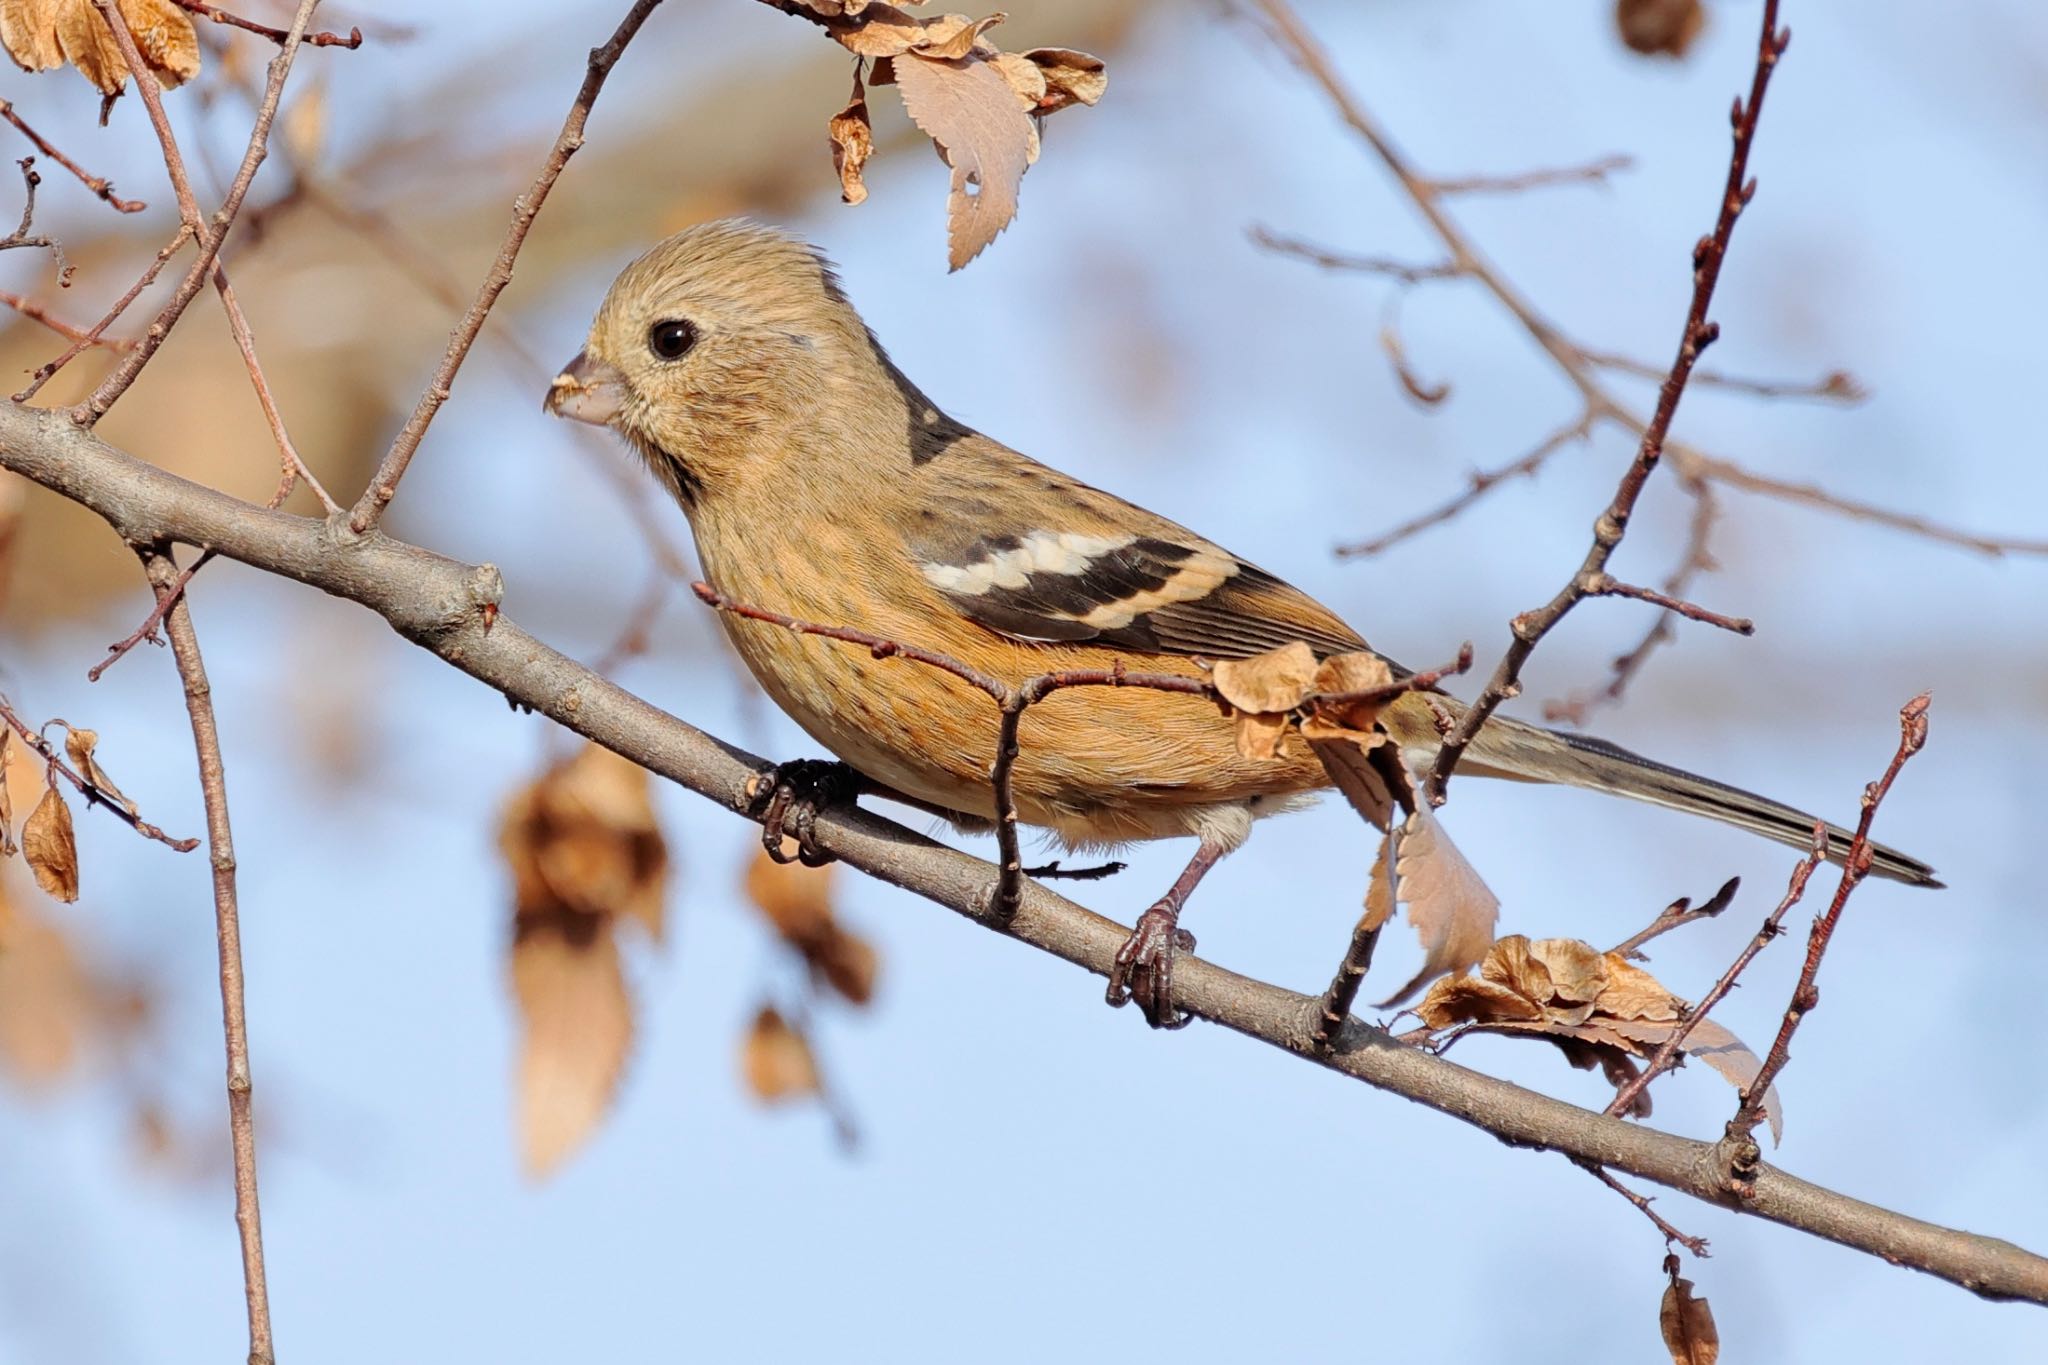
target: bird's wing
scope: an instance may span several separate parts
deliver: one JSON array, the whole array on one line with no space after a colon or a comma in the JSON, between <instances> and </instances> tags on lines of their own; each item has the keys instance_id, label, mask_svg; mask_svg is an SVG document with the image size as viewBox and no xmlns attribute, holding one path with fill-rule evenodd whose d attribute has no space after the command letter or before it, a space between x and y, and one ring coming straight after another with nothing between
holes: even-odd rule
<instances>
[{"instance_id":1,"label":"bird's wing","mask_svg":"<svg viewBox=\"0 0 2048 1365\"><path fill-rule=\"evenodd\" d=\"M1093 642L1134 651L1238 659L1301 640L1324 655L1365 648L1363 640L1336 615L1298 589L1170 521L990 443L992 449L960 451L952 469L940 469L955 453L933 463L931 485L920 489L920 517L906 547L924 579L969 620L1011 639L1039 642ZM1003 496L988 496L998 483Z\"/></svg>"}]
</instances>

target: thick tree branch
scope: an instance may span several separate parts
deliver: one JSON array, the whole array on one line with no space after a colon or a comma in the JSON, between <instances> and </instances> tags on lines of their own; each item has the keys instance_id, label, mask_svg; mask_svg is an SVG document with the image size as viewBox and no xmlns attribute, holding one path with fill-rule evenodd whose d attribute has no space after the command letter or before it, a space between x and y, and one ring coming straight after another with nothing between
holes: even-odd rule
<instances>
[{"instance_id":1,"label":"thick tree branch","mask_svg":"<svg viewBox=\"0 0 2048 1365\"><path fill-rule=\"evenodd\" d=\"M379 535L352 536L342 521L319 522L247 504L123 454L58 416L24 408L0 408L0 465L93 509L132 545L153 546L173 541L210 546L222 555L367 606L405 636L516 701L734 811L748 808L750 783L765 761L705 733L639 699L523 632L496 608L503 586L494 568L467 566ZM1249 979L1192 956L1176 968L1176 998L1183 1010L1482 1128L1513 1145L1552 1149L1936 1275L1986 1297L2048 1303L2048 1260L2005 1241L1934 1225L1828 1190L1761 1163L1741 1195L1727 1188L1712 1144L1668 1134L1567 1104L1406 1046L1355 1020L1345 1021L1325 1051L1314 1046L1323 1001ZM818 844L853 867L1100 975L1107 975L1127 930L1038 885L1026 886L1019 911L1005 922L990 906L999 870L864 810L829 811L816 825Z\"/></svg>"}]
</instances>

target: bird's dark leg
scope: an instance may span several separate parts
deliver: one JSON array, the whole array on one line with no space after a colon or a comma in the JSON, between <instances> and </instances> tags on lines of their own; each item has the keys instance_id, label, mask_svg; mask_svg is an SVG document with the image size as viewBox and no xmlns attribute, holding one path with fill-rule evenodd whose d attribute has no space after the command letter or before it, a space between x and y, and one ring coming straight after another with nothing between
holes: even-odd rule
<instances>
[{"instance_id":1,"label":"bird's dark leg","mask_svg":"<svg viewBox=\"0 0 2048 1365\"><path fill-rule=\"evenodd\" d=\"M1131 934L1116 956L1106 995L1108 1004L1118 1007L1135 998L1150 1025L1155 1028L1181 1028L1192 1018L1175 1011L1172 995L1173 964L1177 952L1192 951L1196 945L1192 934L1178 927L1178 917L1191 893L1211 868L1229 851L1226 845L1204 840L1168 892L1140 916Z\"/></svg>"},{"instance_id":2,"label":"bird's dark leg","mask_svg":"<svg viewBox=\"0 0 2048 1365\"><path fill-rule=\"evenodd\" d=\"M771 859L779 863L799 861L808 866L820 866L834 859L815 845L815 823L820 810L855 799L865 788L865 780L850 765L834 760L801 759L782 763L755 775L749 785L750 813L761 819L763 847ZM794 859L781 849L785 831L799 842Z\"/></svg>"}]
</instances>

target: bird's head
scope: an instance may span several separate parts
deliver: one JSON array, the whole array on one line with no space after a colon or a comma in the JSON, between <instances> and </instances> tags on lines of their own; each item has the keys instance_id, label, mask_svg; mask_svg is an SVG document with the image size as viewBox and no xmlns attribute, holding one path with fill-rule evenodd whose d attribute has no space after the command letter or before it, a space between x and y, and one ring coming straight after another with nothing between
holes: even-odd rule
<instances>
[{"instance_id":1,"label":"bird's head","mask_svg":"<svg viewBox=\"0 0 2048 1365\"><path fill-rule=\"evenodd\" d=\"M883 396L895 392L887 366L821 255L796 238L743 221L731 220L698 225L661 242L621 272L596 313L584 350L553 380L544 405L558 415L612 428L630 440L685 506L738 481L782 477L790 460L829 453Z\"/></svg>"}]
</instances>

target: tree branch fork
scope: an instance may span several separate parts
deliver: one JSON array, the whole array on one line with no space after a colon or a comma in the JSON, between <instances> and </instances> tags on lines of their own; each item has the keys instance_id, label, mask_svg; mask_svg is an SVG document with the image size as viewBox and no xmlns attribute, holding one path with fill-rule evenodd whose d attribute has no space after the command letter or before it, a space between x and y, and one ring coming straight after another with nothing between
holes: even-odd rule
<instances>
[{"instance_id":1,"label":"tree branch fork","mask_svg":"<svg viewBox=\"0 0 2048 1365\"><path fill-rule=\"evenodd\" d=\"M517 702L737 813L747 814L764 760L664 712L527 634L499 610L504 584L494 567L465 565L372 531L353 534L345 514L321 521L258 506L165 472L105 443L59 414L0 404L0 465L93 510L128 544L146 548L175 542L195 546L366 606L405 637ZM1742 1144L1692 1140L1571 1105L1413 1048L1353 1018L1327 1031L1320 998L1254 980L1190 955L1176 967L1176 997L1181 1009L1301 1058L1478 1126L1512 1145L1557 1151L1933 1274L1986 1297L2048 1304L2048 1260L2008 1242L1921 1221L1810 1183L1734 1149ZM815 826L818 846L863 872L931 900L985 926L1106 977L1126 929L1033 882L1022 886L1014 915L996 906L1001 869L862 809L825 811Z\"/></svg>"}]
</instances>

